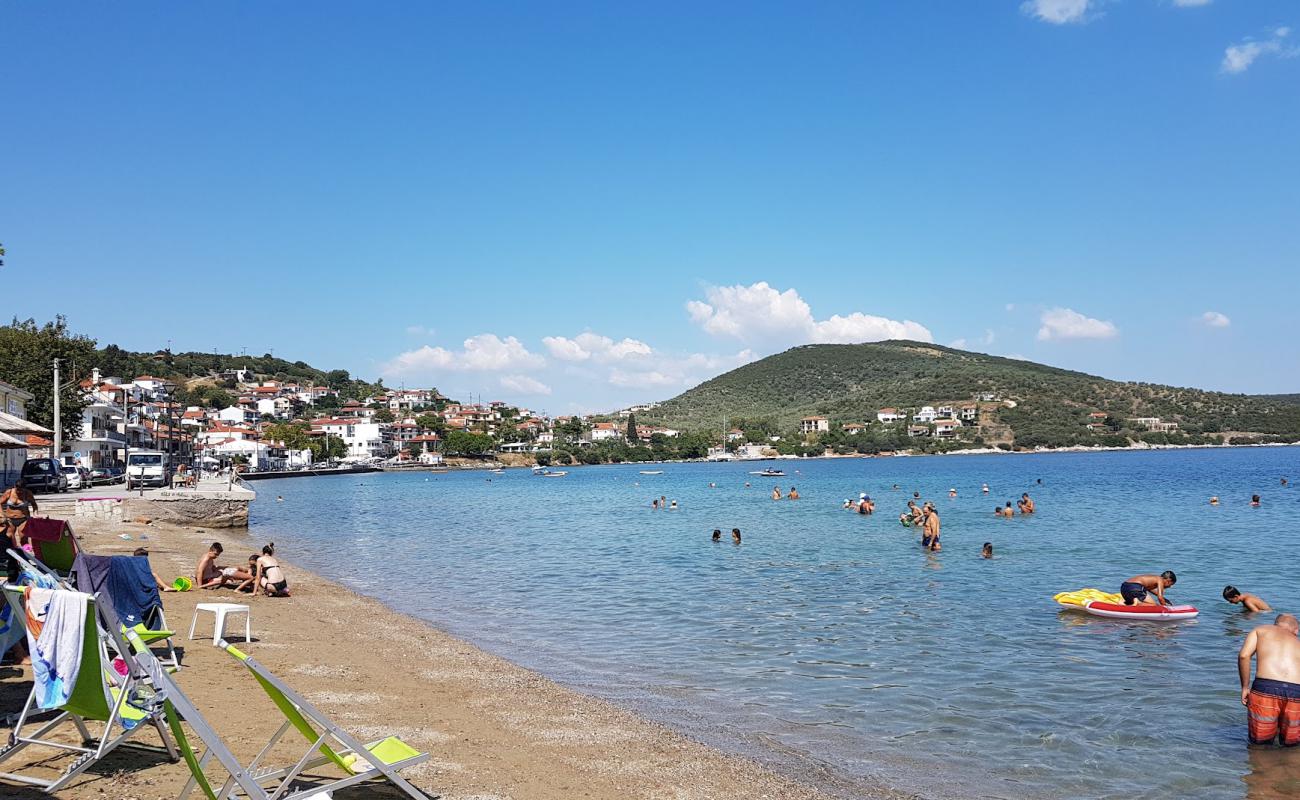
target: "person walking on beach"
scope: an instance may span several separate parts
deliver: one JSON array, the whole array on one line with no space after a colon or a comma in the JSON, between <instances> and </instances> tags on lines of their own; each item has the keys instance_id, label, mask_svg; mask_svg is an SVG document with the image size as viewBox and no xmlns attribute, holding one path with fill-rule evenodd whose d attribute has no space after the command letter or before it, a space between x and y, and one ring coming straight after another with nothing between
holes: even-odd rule
<instances>
[{"instance_id":1,"label":"person walking on beach","mask_svg":"<svg viewBox=\"0 0 1300 800\"><path fill-rule=\"evenodd\" d=\"M940 518L936 509L931 505L927 504L923 517L923 528L922 545L934 553L941 550L940 541Z\"/></svg>"},{"instance_id":2,"label":"person walking on beach","mask_svg":"<svg viewBox=\"0 0 1300 800\"><path fill-rule=\"evenodd\" d=\"M1177 579L1174 572L1167 570L1158 575L1152 574L1142 574L1134 576L1121 584L1120 593L1123 598L1125 605L1158 605L1162 606L1173 605L1164 598L1164 590L1174 585Z\"/></svg>"},{"instance_id":3,"label":"person walking on beach","mask_svg":"<svg viewBox=\"0 0 1300 800\"><path fill-rule=\"evenodd\" d=\"M1224 588L1222 595L1225 600L1232 604L1240 604L1245 612L1265 612L1273 610L1268 603L1256 595L1242 592L1234 586L1229 585Z\"/></svg>"},{"instance_id":4,"label":"person walking on beach","mask_svg":"<svg viewBox=\"0 0 1300 800\"><path fill-rule=\"evenodd\" d=\"M3 517L4 532L10 543L6 546L21 552L24 542L24 530L33 513L39 510L35 496L27 487L26 481L20 478L15 484L0 495L0 513ZM17 572L13 571L9 577L16 577Z\"/></svg>"},{"instance_id":5,"label":"person walking on beach","mask_svg":"<svg viewBox=\"0 0 1300 800\"><path fill-rule=\"evenodd\" d=\"M1248 634L1238 654L1238 670L1241 687L1241 702L1248 710L1248 739L1253 744L1270 744L1277 741L1286 746L1300 745L1300 638L1300 623L1292 614L1280 614L1272 625L1259 625ZM1250 681L1252 657L1256 661L1254 682Z\"/></svg>"}]
</instances>

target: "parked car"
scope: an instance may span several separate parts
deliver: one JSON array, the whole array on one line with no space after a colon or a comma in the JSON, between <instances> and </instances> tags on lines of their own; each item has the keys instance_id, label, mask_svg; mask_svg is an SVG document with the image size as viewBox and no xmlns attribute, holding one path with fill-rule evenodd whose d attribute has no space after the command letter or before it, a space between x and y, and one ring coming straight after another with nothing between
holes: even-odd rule
<instances>
[{"instance_id":1,"label":"parked car","mask_svg":"<svg viewBox=\"0 0 1300 800\"><path fill-rule=\"evenodd\" d=\"M91 485L102 485L114 483L120 481L120 475L116 475L112 468L104 467L98 467L90 470Z\"/></svg>"},{"instance_id":2,"label":"parked car","mask_svg":"<svg viewBox=\"0 0 1300 800\"><path fill-rule=\"evenodd\" d=\"M66 479L68 490L81 490L89 485L88 481L83 481L82 468L77 466L64 464L61 468L62 472Z\"/></svg>"},{"instance_id":3,"label":"parked car","mask_svg":"<svg viewBox=\"0 0 1300 800\"><path fill-rule=\"evenodd\" d=\"M59 462L51 458L27 459L20 473L20 477L25 481L28 488L35 493L45 492L49 493L58 492L66 492L68 488L68 481Z\"/></svg>"}]
</instances>

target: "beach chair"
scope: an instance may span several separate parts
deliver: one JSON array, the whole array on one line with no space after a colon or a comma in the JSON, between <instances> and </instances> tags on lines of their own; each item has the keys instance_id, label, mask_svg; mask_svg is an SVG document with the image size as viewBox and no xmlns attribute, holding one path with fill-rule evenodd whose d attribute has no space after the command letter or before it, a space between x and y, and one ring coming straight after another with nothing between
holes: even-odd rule
<instances>
[{"instance_id":1,"label":"beach chair","mask_svg":"<svg viewBox=\"0 0 1300 800\"><path fill-rule=\"evenodd\" d=\"M175 632L167 627L160 595L155 584L153 594L156 604L145 611L146 619L129 627L148 645L163 641L167 647L168 657L162 661L170 669L177 670L181 668L180 657L174 646L173 639ZM79 586L74 574L76 561L67 576L59 574L40 561L28 559L24 553L8 549L9 555L16 560L23 570L46 576L64 588L75 591L83 590L91 594L101 593L108 594L106 582L100 581L101 586L90 586L90 580L81 581L87 585ZM105 635L107 643L116 650L116 642ZM128 627L120 622L120 632L124 634ZM88 558L103 558L85 555ZM120 653L124 658L126 654Z\"/></svg>"},{"instance_id":2,"label":"beach chair","mask_svg":"<svg viewBox=\"0 0 1300 800\"><path fill-rule=\"evenodd\" d=\"M24 529L24 535L30 539L35 557L46 566L57 574L66 576L71 570L76 557L80 549L76 537L67 521L45 518L31 518Z\"/></svg>"},{"instance_id":3,"label":"beach chair","mask_svg":"<svg viewBox=\"0 0 1300 800\"><path fill-rule=\"evenodd\" d=\"M144 559L144 567L136 565L140 585L148 599L137 609L133 609L132 616L122 622L123 626L132 628L148 646L162 641L167 650L167 658L162 659L164 665L176 669L180 669L180 660L174 645L175 632L167 625L161 595L155 582L146 556L96 556L82 552L77 555L72 568L72 578L76 589L105 598L114 605L115 610L122 607L114 593L114 584L109 578L110 572L109 565L113 563L113 559ZM117 616L121 620L124 612L119 611Z\"/></svg>"},{"instance_id":4,"label":"beach chair","mask_svg":"<svg viewBox=\"0 0 1300 800\"><path fill-rule=\"evenodd\" d=\"M242 796L257 800L304 800L309 797L328 796L340 789L378 779L387 781L414 800L429 800L428 796L400 776L399 771L429 760L429 754L420 752L393 736L364 744L337 726L325 715L254 659L223 640L218 645L246 667L286 720L249 765L242 767L202 718L179 712L204 742L207 749L196 757L176 718L168 719L192 776L178 798L184 800L196 786L210 800L225 800ZM266 767L263 763L283 737L292 730L302 736L310 746L292 766L283 768ZM230 776L219 790L214 790L204 771L214 757L218 760ZM302 779L303 773L331 763L346 776L339 779ZM180 696L174 693L174 709L180 709ZM161 680L171 683L171 676L161 676Z\"/></svg>"},{"instance_id":5,"label":"beach chair","mask_svg":"<svg viewBox=\"0 0 1300 800\"><path fill-rule=\"evenodd\" d=\"M0 765L31 746L49 748L77 755L58 778L49 779L11 772L0 772L0 779L38 787L50 793L55 792L120 746L165 756L174 762L180 758L164 727L165 714L164 695L148 683L145 674L127 659L127 675L120 675L112 666L99 632L106 631L120 649L129 653L128 647L117 632L117 621L95 597L87 595L80 670L67 702L53 709L40 709L34 685L5 745L0 748ZM23 587L4 585L3 590L6 601L17 618L25 619ZM161 748L128 741L135 734L152 726L163 740ZM52 738L51 734L66 723L72 725L79 735L80 745ZM51 712L56 716L47 722L33 722L32 718Z\"/></svg>"}]
</instances>

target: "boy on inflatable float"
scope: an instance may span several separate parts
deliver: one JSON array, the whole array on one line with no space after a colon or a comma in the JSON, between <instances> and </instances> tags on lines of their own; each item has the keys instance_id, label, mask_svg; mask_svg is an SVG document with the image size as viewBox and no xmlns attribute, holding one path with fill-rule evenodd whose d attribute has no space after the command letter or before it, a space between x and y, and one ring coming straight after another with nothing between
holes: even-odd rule
<instances>
[{"instance_id":1,"label":"boy on inflatable float","mask_svg":"<svg viewBox=\"0 0 1300 800\"><path fill-rule=\"evenodd\" d=\"M1133 577L1121 584L1120 593L1126 605L1153 605L1162 606L1173 605L1164 598L1164 590L1174 585L1177 579L1174 572L1167 570L1158 575L1150 574L1141 574ZM1153 591L1156 599L1150 598Z\"/></svg>"}]
</instances>

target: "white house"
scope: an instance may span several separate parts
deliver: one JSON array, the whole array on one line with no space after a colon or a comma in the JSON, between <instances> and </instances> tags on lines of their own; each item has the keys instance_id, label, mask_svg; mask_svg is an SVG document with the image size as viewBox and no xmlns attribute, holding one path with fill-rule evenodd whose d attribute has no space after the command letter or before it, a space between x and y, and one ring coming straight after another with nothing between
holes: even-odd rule
<instances>
[{"instance_id":1,"label":"white house","mask_svg":"<svg viewBox=\"0 0 1300 800\"><path fill-rule=\"evenodd\" d=\"M929 423L934 421L938 415L935 409L930 406L923 406L920 410L915 413L912 418L914 422L921 423Z\"/></svg>"},{"instance_id":2,"label":"white house","mask_svg":"<svg viewBox=\"0 0 1300 800\"><path fill-rule=\"evenodd\" d=\"M385 424L353 418L331 418L312 421L313 431L318 431L342 439L347 448L346 457L356 459L381 458L388 453L383 429Z\"/></svg>"},{"instance_id":3,"label":"white house","mask_svg":"<svg viewBox=\"0 0 1300 800\"><path fill-rule=\"evenodd\" d=\"M126 439L125 430L126 418L121 406L116 402L121 395L117 388L106 384L92 388L83 395L88 402L83 409L80 432L77 439L64 443L64 449L75 456L77 463L89 469L118 465L122 460L122 452Z\"/></svg>"},{"instance_id":4,"label":"white house","mask_svg":"<svg viewBox=\"0 0 1300 800\"><path fill-rule=\"evenodd\" d=\"M862 432L865 428L865 426L859 423L847 423L842 426L842 430L849 435L856 435Z\"/></svg>"},{"instance_id":5,"label":"white house","mask_svg":"<svg viewBox=\"0 0 1300 800\"><path fill-rule=\"evenodd\" d=\"M975 405L965 405L961 407L960 414L960 419L964 422L973 422L978 420L978 407Z\"/></svg>"},{"instance_id":6,"label":"white house","mask_svg":"<svg viewBox=\"0 0 1300 800\"><path fill-rule=\"evenodd\" d=\"M893 408L881 408L876 415L879 422L888 424L901 421L905 419L906 415L898 411L900 410Z\"/></svg>"},{"instance_id":7,"label":"white house","mask_svg":"<svg viewBox=\"0 0 1300 800\"><path fill-rule=\"evenodd\" d=\"M592 442L617 439L624 435L624 431L613 423L607 422L598 422L593 424L590 434L590 438Z\"/></svg>"},{"instance_id":8,"label":"white house","mask_svg":"<svg viewBox=\"0 0 1300 800\"><path fill-rule=\"evenodd\" d=\"M944 405L946 406L939 406L936 411L938 417L949 418L954 418L956 415L956 409L952 406Z\"/></svg>"},{"instance_id":9,"label":"white house","mask_svg":"<svg viewBox=\"0 0 1300 800\"><path fill-rule=\"evenodd\" d=\"M822 416L810 416L802 419L800 423L800 430L803 434L829 431L829 422L827 418Z\"/></svg>"},{"instance_id":10,"label":"white house","mask_svg":"<svg viewBox=\"0 0 1300 800\"><path fill-rule=\"evenodd\" d=\"M950 438L955 436L957 431L962 425L960 421L955 419L936 419L934 423L936 437L945 438Z\"/></svg>"},{"instance_id":11,"label":"white house","mask_svg":"<svg viewBox=\"0 0 1300 800\"><path fill-rule=\"evenodd\" d=\"M232 424L253 423L257 421L259 417L258 412L253 408L249 408L238 406L230 406L218 412L217 417L220 421Z\"/></svg>"},{"instance_id":12,"label":"white house","mask_svg":"<svg viewBox=\"0 0 1300 800\"><path fill-rule=\"evenodd\" d=\"M741 440L745 438L745 434L743 430L737 429L732 429L727 434L727 441L732 442Z\"/></svg>"}]
</instances>

